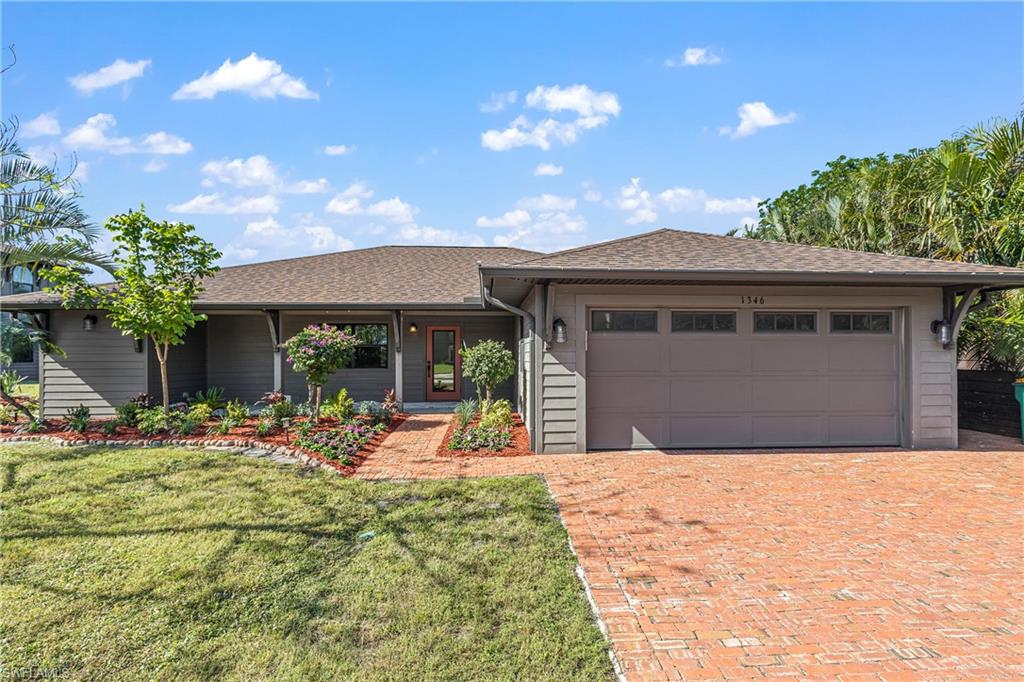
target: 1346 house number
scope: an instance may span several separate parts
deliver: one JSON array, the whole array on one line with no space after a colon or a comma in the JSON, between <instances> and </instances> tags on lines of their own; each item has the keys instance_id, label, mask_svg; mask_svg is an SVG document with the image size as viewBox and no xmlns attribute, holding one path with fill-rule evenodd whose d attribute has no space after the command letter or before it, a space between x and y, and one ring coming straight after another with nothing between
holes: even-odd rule
<instances>
[{"instance_id":1,"label":"1346 house number","mask_svg":"<svg viewBox=\"0 0 1024 682\"><path fill-rule=\"evenodd\" d=\"M765 304L765 300L764 296L755 296L745 295L740 297L740 304L757 305Z\"/></svg>"}]
</instances>

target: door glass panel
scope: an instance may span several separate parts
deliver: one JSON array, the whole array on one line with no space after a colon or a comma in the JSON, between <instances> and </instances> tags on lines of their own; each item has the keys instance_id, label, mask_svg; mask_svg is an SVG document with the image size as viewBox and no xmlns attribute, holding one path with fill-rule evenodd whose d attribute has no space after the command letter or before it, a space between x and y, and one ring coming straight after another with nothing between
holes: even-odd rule
<instances>
[{"instance_id":1,"label":"door glass panel","mask_svg":"<svg viewBox=\"0 0 1024 682\"><path fill-rule=\"evenodd\" d=\"M451 330L434 330L432 334L432 386L434 392L455 392L455 354L457 350L455 344L455 332Z\"/></svg>"}]
</instances>

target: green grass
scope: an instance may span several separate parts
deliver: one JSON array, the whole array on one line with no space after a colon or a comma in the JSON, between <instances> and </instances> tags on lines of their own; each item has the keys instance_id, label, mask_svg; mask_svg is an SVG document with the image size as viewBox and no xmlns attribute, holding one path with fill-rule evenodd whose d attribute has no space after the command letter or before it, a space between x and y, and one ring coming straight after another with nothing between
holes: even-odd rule
<instances>
[{"instance_id":1,"label":"green grass","mask_svg":"<svg viewBox=\"0 0 1024 682\"><path fill-rule=\"evenodd\" d=\"M0 669L61 670L66 678L306 680L310 679L599 680L611 676L605 641L595 625L573 569L575 564L548 492L537 478L519 478L407 483L373 483L342 479L327 473L301 475L297 469L224 453L178 449L139 450L61 449L40 446L0 447L0 477L4 509L0 571Z\"/></svg>"},{"instance_id":2,"label":"green grass","mask_svg":"<svg viewBox=\"0 0 1024 682\"><path fill-rule=\"evenodd\" d=\"M36 400L39 398L39 384L35 381L30 383L25 383L18 387L18 389L14 391L13 395L17 395L26 396Z\"/></svg>"}]
</instances>

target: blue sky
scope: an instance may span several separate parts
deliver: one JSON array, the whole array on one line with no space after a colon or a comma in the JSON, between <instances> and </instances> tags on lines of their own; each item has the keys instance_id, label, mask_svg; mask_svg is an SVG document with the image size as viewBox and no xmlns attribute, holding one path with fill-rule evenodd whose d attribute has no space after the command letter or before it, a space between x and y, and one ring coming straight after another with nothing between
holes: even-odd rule
<instances>
[{"instance_id":1,"label":"blue sky","mask_svg":"<svg viewBox=\"0 0 1024 682\"><path fill-rule=\"evenodd\" d=\"M929 145L959 129L996 116L1012 117L1022 105L1022 5L935 4L375 5L317 4L2 4L2 40L16 45L18 64L2 78L2 113L21 119L24 145L36 156L78 154L83 205L97 221L143 203L154 217L192 222L235 263L390 243L508 244L548 251L664 226L721 233L756 215L755 202L810 179L808 174L840 154L867 155Z\"/></svg>"}]
</instances>

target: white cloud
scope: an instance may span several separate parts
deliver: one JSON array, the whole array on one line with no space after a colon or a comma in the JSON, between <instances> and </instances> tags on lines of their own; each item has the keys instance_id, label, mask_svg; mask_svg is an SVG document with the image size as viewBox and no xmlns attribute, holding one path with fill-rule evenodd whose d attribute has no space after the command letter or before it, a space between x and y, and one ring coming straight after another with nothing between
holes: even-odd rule
<instances>
[{"instance_id":1,"label":"white cloud","mask_svg":"<svg viewBox=\"0 0 1024 682\"><path fill-rule=\"evenodd\" d=\"M285 192L295 194L316 194L329 192L331 188L329 181L325 178L320 178L315 180L301 180L288 185L284 189Z\"/></svg>"},{"instance_id":2,"label":"white cloud","mask_svg":"<svg viewBox=\"0 0 1024 682\"><path fill-rule=\"evenodd\" d=\"M227 244L222 251L224 259L229 262L250 261L257 257L259 252L255 249L250 247L243 247L232 244Z\"/></svg>"},{"instance_id":3,"label":"white cloud","mask_svg":"<svg viewBox=\"0 0 1024 682\"><path fill-rule=\"evenodd\" d=\"M365 212L368 215L385 218L395 223L399 224L410 223L414 222L414 214L418 212L417 208L403 201L397 197L391 198L377 202L366 207Z\"/></svg>"},{"instance_id":4,"label":"white cloud","mask_svg":"<svg viewBox=\"0 0 1024 682\"><path fill-rule=\"evenodd\" d=\"M354 243L350 240L336 233L331 227L318 225L306 226L302 228L303 233L309 237L312 249L316 251L340 251L349 250L354 247Z\"/></svg>"},{"instance_id":5,"label":"white cloud","mask_svg":"<svg viewBox=\"0 0 1024 682\"><path fill-rule=\"evenodd\" d=\"M72 178L80 182L84 182L88 180L89 169L90 167L89 163L84 161L78 161L75 166L72 174Z\"/></svg>"},{"instance_id":6,"label":"white cloud","mask_svg":"<svg viewBox=\"0 0 1024 682\"><path fill-rule=\"evenodd\" d=\"M654 202L649 191L641 186L639 178L632 178L630 184L620 188L615 204L618 208L631 214L626 220L628 224L651 223L657 219Z\"/></svg>"},{"instance_id":7,"label":"white cloud","mask_svg":"<svg viewBox=\"0 0 1024 682\"><path fill-rule=\"evenodd\" d=\"M740 219L740 227L748 228L752 228L757 226L758 220L755 218L747 216Z\"/></svg>"},{"instance_id":8,"label":"white cloud","mask_svg":"<svg viewBox=\"0 0 1024 682\"><path fill-rule=\"evenodd\" d=\"M334 197L329 201L325 207L325 212L343 215L358 215L362 213L362 207L359 198L355 197L347 197L342 194Z\"/></svg>"},{"instance_id":9,"label":"white cloud","mask_svg":"<svg viewBox=\"0 0 1024 682\"><path fill-rule=\"evenodd\" d=\"M268 241L285 237L286 232L277 220L269 216L263 220L247 222L244 233L245 237L261 241Z\"/></svg>"},{"instance_id":10,"label":"white cloud","mask_svg":"<svg viewBox=\"0 0 1024 682\"><path fill-rule=\"evenodd\" d=\"M547 111L551 113L572 112L578 116L572 120L559 120L550 116L535 124L522 115L515 118L504 130L494 129L481 133L481 146L496 151L503 151L531 145L547 151L555 141L567 145L575 143L581 133L607 124L610 116L618 116L621 110L617 96L610 92L595 92L585 85L574 85L566 88L558 86L546 87L538 86L526 96L526 106Z\"/></svg>"},{"instance_id":11,"label":"white cloud","mask_svg":"<svg viewBox=\"0 0 1024 682\"><path fill-rule=\"evenodd\" d=\"M167 165L166 161L159 159L152 159L142 166L142 171L146 173L157 173L166 169Z\"/></svg>"},{"instance_id":12,"label":"white cloud","mask_svg":"<svg viewBox=\"0 0 1024 682\"><path fill-rule=\"evenodd\" d=\"M549 163L541 163L536 166L534 170L534 176L560 176L564 171L564 167L562 166Z\"/></svg>"},{"instance_id":13,"label":"white cloud","mask_svg":"<svg viewBox=\"0 0 1024 682\"><path fill-rule=\"evenodd\" d=\"M763 101L742 103L737 110L740 121L736 128L725 126L719 128L719 134L728 135L735 139L751 135L762 128L788 124L796 120L797 116L795 111L780 115L775 112Z\"/></svg>"},{"instance_id":14,"label":"white cloud","mask_svg":"<svg viewBox=\"0 0 1024 682\"><path fill-rule=\"evenodd\" d=\"M707 196L705 191L701 189L695 189L683 187L676 187L665 190L658 194L658 198L671 212L692 211L699 211L704 209L707 200Z\"/></svg>"},{"instance_id":15,"label":"white cloud","mask_svg":"<svg viewBox=\"0 0 1024 682\"><path fill-rule=\"evenodd\" d=\"M477 227L494 228L508 228L515 227L530 222L531 218L530 214L526 210L520 209L509 211L498 217L490 218L483 216L479 217L475 223Z\"/></svg>"},{"instance_id":16,"label":"white cloud","mask_svg":"<svg viewBox=\"0 0 1024 682\"><path fill-rule=\"evenodd\" d=\"M277 213L279 209L277 198L270 194L251 197L227 197L217 193L210 194L200 194L182 203L168 206L168 210L181 213L233 215L240 214L258 214Z\"/></svg>"},{"instance_id":17,"label":"white cloud","mask_svg":"<svg viewBox=\"0 0 1024 682\"><path fill-rule=\"evenodd\" d=\"M564 88L557 86L546 87L538 86L526 96L526 103L529 107L542 109L551 112L572 111L582 117L605 116L618 116L621 109L616 93L608 92L595 92L585 85L579 84Z\"/></svg>"},{"instance_id":18,"label":"white cloud","mask_svg":"<svg viewBox=\"0 0 1024 682\"><path fill-rule=\"evenodd\" d=\"M192 148L191 143L179 137L162 131L149 134L137 140L126 137L113 135L113 129L118 123L112 114L100 113L91 117L84 123L70 131L63 139L64 143L70 147L78 149L91 149L105 151L114 154L127 154L138 153L143 154L176 155L188 153Z\"/></svg>"},{"instance_id":19,"label":"white cloud","mask_svg":"<svg viewBox=\"0 0 1024 682\"><path fill-rule=\"evenodd\" d=\"M131 62L118 58L112 63L94 72L79 74L68 79L73 88L84 94L91 94L97 90L113 86L142 76L145 71L151 64L151 60L140 60Z\"/></svg>"},{"instance_id":20,"label":"white cloud","mask_svg":"<svg viewBox=\"0 0 1024 682\"><path fill-rule=\"evenodd\" d=\"M587 223L584 217L559 211L541 214L533 223L519 226L509 233L495 236L493 241L496 246L516 246L544 251L563 249L578 245L583 239Z\"/></svg>"},{"instance_id":21,"label":"white cloud","mask_svg":"<svg viewBox=\"0 0 1024 682\"><path fill-rule=\"evenodd\" d=\"M284 97L299 99L319 99L318 94L308 89L304 81L284 72L280 64L272 60L261 58L254 52L235 63L228 59L214 72L204 72L202 76L181 86L171 97L176 100L195 99L212 99L219 93L232 91L244 93L255 99Z\"/></svg>"},{"instance_id":22,"label":"white cloud","mask_svg":"<svg viewBox=\"0 0 1024 682\"><path fill-rule=\"evenodd\" d=\"M328 145L323 148L324 153L329 156L341 156L349 154L354 151L354 147L348 145L341 144L337 145Z\"/></svg>"},{"instance_id":23,"label":"white cloud","mask_svg":"<svg viewBox=\"0 0 1024 682\"><path fill-rule=\"evenodd\" d=\"M581 185L584 190L583 200L593 203L600 202L603 198L601 193L594 188L594 183L590 180L585 180Z\"/></svg>"},{"instance_id":24,"label":"white cloud","mask_svg":"<svg viewBox=\"0 0 1024 682\"><path fill-rule=\"evenodd\" d=\"M438 245L483 246L485 241L478 235L466 232L462 232L412 224L402 226L399 232L400 239L407 243L414 243Z\"/></svg>"},{"instance_id":25,"label":"white cloud","mask_svg":"<svg viewBox=\"0 0 1024 682\"><path fill-rule=\"evenodd\" d=\"M515 103L518 97L518 92L514 90L511 91L491 93L490 99L486 102L480 105L480 111L486 113L496 113L502 111L508 106Z\"/></svg>"},{"instance_id":26,"label":"white cloud","mask_svg":"<svg viewBox=\"0 0 1024 682\"><path fill-rule=\"evenodd\" d=\"M271 186L278 184L279 180L276 169L272 163L265 155L255 155L245 159L226 159L209 161L201 167L201 173L206 176L203 182L204 186L213 186L216 182L242 188L250 187Z\"/></svg>"},{"instance_id":27,"label":"white cloud","mask_svg":"<svg viewBox=\"0 0 1024 682\"><path fill-rule=\"evenodd\" d=\"M516 203L517 207L537 211L563 211L576 209L576 198L547 194L542 195L522 198Z\"/></svg>"},{"instance_id":28,"label":"white cloud","mask_svg":"<svg viewBox=\"0 0 1024 682\"><path fill-rule=\"evenodd\" d=\"M762 200L756 196L745 197L722 199L724 198L708 198L704 207L705 212L717 214L728 214L745 213L757 210L757 206Z\"/></svg>"},{"instance_id":29,"label":"white cloud","mask_svg":"<svg viewBox=\"0 0 1024 682\"><path fill-rule=\"evenodd\" d=\"M665 60L665 66L670 67L685 67L711 65L720 64L722 60L720 56L707 47L689 47L679 56L670 58Z\"/></svg>"},{"instance_id":30,"label":"white cloud","mask_svg":"<svg viewBox=\"0 0 1024 682\"><path fill-rule=\"evenodd\" d=\"M57 117L51 113L44 113L31 120L21 126L19 131L22 138L27 138L58 135L62 132Z\"/></svg>"}]
</instances>

